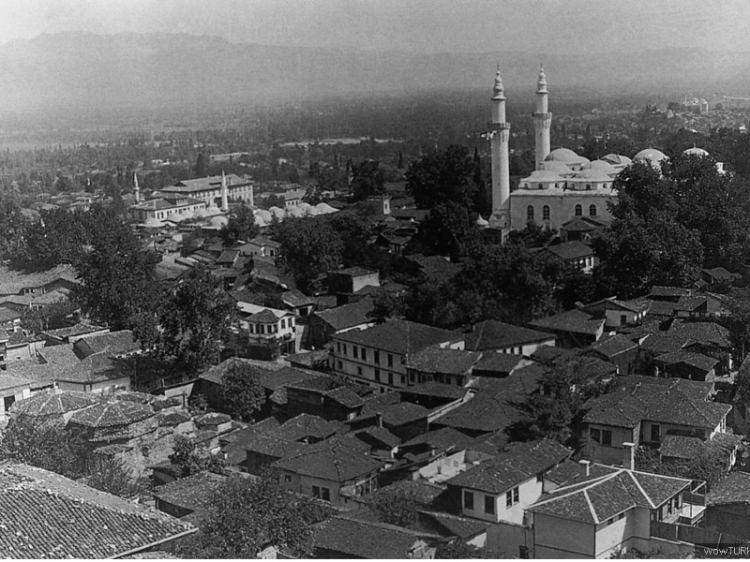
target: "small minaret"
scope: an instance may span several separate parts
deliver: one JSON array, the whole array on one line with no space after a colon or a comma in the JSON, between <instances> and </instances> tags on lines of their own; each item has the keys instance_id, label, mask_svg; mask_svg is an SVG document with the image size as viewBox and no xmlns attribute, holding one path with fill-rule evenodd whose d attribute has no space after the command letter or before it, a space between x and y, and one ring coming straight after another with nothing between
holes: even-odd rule
<instances>
[{"instance_id":1,"label":"small minaret","mask_svg":"<svg viewBox=\"0 0 750 562\"><path fill-rule=\"evenodd\" d=\"M504 230L510 227L509 215L510 195L509 148L510 124L506 122L506 115L504 90L500 70L498 66L493 89L492 106L492 120L490 124L490 131L488 135L491 140L492 194L492 214L489 220L490 227Z\"/></svg>"},{"instance_id":2,"label":"small minaret","mask_svg":"<svg viewBox=\"0 0 750 562\"><path fill-rule=\"evenodd\" d=\"M133 185L134 199L136 205L140 202L140 190L137 175L138 174L134 172L134 187Z\"/></svg>"},{"instance_id":3,"label":"small minaret","mask_svg":"<svg viewBox=\"0 0 750 562\"><path fill-rule=\"evenodd\" d=\"M550 152L550 130L552 115L548 110L548 93L546 76L543 68L540 64L540 69L537 83L536 100L536 110L532 115L535 132L535 169L540 170L545 159Z\"/></svg>"},{"instance_id":4,"label":"small minaret","mask_svg":"<svg viewBox=\"0 0 750 562\"><path fill-rule=\"evenodd\" d=\"M226 213L229 209L228 198L228 190L226 177L224 171L222 171L221 197L221 210Z\"/></svg>"}]
</instances>

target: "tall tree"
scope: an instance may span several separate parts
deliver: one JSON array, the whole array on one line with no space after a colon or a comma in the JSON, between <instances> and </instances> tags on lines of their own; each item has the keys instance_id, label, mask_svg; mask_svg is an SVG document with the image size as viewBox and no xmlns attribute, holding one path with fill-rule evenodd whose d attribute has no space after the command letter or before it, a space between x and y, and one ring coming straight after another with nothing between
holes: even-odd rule
<instances>
[{"instance_id":1,"label":"tall tree","mask_svg":"<svg viewBox=\"0 0 750 562\"><path fill-rule=\"evenodd\" d=\"M370 160L365 160L354 165L352 169L352 179L350 188L355 200L364 200L371 196L380 194L384 192L384 187L385 175L378 161Z\"/></svg>"},{"instance_id":2,"label":"tall tree","mask_svg":"<svg viewBox=\"0 0 750 562\"><path fill-rule=\"evenodd\" d=\"M426 155L411 163L406 173L407 187L414 197L419 208L428 209L442 202L452 201L467 207L472 213L477 207L478 187L475 182L475 164L466 146L451 145L443 152Z\"/></svg>"},{"instance_id":3,"label":"tall tree","mask_svg":"<svg viewBox=\"0 0 750 562\"><path fill-rule=\"evenodd\" d=\"M265 390L261 384L259 372L252 365L235 362L229 366L221 381L223 400L232 416L246 422L252 421L263 405L266 400Z\"/></svg>"},{"instance_id":4,"label":"tall tree","mask_svg":"<svg viewBox=\"0 0 750 562\"><path fill-rule=\"evenodd\" d=\"M255 221L255 217L251 208L243 204L230 215L226 225L223 225L219 233L226 245L232 245L240 240L247 241L257 236L260 230Z\"/></svg>"}]
</instances>

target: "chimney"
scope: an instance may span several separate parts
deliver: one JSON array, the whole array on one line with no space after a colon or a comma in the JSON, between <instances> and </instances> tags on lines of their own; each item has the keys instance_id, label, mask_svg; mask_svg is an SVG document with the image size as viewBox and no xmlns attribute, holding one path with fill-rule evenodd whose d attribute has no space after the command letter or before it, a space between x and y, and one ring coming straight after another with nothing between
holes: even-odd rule
<instances>
[{"instance_id":1,"label":"chimney","mask_svg":"<svg viewBox=\"0 0 750 562\"><path fill-rule=\"evenodd\" d=\"M623 467L630 470L635 470L635 444L631 442L623 442L622 444L624 448L623 459Z\"/></svg>"},{"instance_id":2,"label":"chimney","mask_svg":"<svg viewBox=\"0 0 750 562\"><path fill-rule=\"evenodd\" d=\"M375 422L377 427L381 428L383 427L382 414L381 412L376 412L375 417Z\"/></svg>"},{"instance_id":3,"label":"chimney","mask_svg":"<svg viewBox=\"0 0 750 562\"><path fill-rule=\"evenodd\" d=\"M591 462L588 460L580 460L579 462L584 468L586 478L590 476L590 468Z\"/></svg>"}]
</instances>

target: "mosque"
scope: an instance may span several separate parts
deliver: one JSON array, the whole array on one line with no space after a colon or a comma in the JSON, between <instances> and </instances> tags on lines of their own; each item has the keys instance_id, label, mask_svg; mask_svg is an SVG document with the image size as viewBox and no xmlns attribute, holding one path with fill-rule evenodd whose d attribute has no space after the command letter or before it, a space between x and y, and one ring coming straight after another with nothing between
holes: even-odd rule
<instances>
[{"instance_id":1,"label":"mosque","mask_svg":"<svg viewBox=\"0 0 750 562\"><path fill-rule=\"evenodd\" d=\"M617 197L612 184L620 171L635 161L647 163L660 171L662 163L668 156L653 147L642 150L632 158L618 154L609 154L592 161L566 148L550 149L550 129L552 118L548 105L549 90L544 69L540 68L536 92L536 110L532 115L535 133L535 170L527 177L521 179L517 189L510 191L509 156L510 125L506 120L506 99L499 67L493 89L491 130L483 136L491 141L492 185L492 213L488 221L480 216L477 221L478 226L499 230L504 238L510 230L522 230L531 222L556 231L570 221L582 216L604 225L612 220L608 204ZM700 156L709 156L704 149L692 148L684 152Z\"/></svg>"}]
</instances>

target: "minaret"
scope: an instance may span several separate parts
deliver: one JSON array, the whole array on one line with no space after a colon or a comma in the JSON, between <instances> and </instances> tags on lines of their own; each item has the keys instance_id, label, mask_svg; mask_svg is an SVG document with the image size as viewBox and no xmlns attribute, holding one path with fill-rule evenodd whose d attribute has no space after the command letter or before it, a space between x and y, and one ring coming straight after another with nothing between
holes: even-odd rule
<instances>
[{"instance_id":1,"label":"minaret","mask_svg":"<svg viewBox=\"0 0 750 562\"><path fill-rule=\"evenodd\" d=\"M133 188L135 204L138 204L140 201L140 190L137 175L138 174L134 172L134 184Z\"/></svg>"},{"instance_id":2,"label":"minaret","mask_svg":"<svg viewBox=\"0 0 750 562\"><path fill-rule=\"evenodd\" d=\"M228 190L226 177L224 172L222 169L221 199L221 210L226 213L229 209L228 198Z\"/></svg>"},{"instance_id":3,"label":"minaret","mask_svg":"<svg viewBox=\"0 0 750 562\"><path fill-rule=\"evenodd\" d=\"M490 131L488 135L491 140L492 194L492 214L489 220L490 228L501 229L509 229L510 225L509 216L510 192L509 157L509 146L510 124L506 122L506 115L504 90L500 70L498 66L493 89L492 106L492 120L490 124Z\"/></svg>"},{"instance_id":4,"label":"minaret","mask_svg":"<svg viewBox=\"0 0 750 562\"><path fill-rule=\"evenodd\" d=\"M536 99L536 110L532 115L535 132L535 169L540 170L545 159L550 152L550 130L552 115L548 110L548 93L546 77L543 67L540 68L537 84Z\"/></svg>"}]
</instances>

